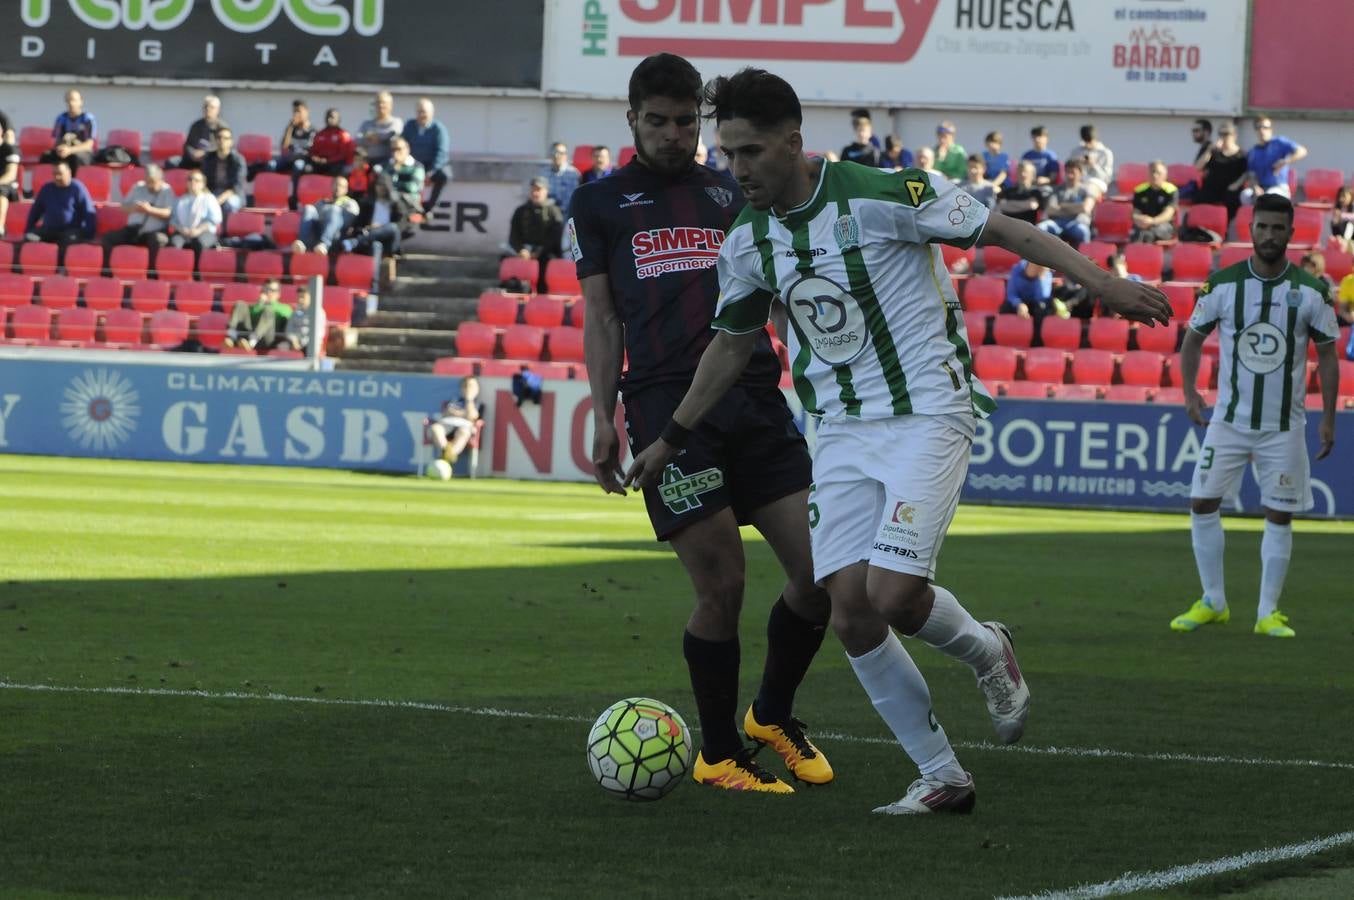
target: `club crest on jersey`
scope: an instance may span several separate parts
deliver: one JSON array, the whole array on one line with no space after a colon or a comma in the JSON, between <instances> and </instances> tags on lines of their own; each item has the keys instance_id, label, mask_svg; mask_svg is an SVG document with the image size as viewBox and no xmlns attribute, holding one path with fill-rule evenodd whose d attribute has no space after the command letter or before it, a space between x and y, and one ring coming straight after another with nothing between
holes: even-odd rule
<instances>
[{"instance_id":1,"label":"club crest on jersey","mask_svg":"<svg viewBox=\"0 0 1354 900\"><path fill-rule=\"evenodd\" d=\"M705 192L717 203L723 208L727 208L733 200L732 190L722 187L711 186L705 188Z\"/></svg>"},{"instance_id":2,"label":"club crest on jersey","mask_svg":"<svg viewBox=\"0 0 1354 900\"><path fill-rule=\"evenodd\" d=\"M859 247L860 234L859 223L853 215L847 214L838 218L833 227L833 236L840 250L844 252L851 249L855 249Z\"/></svg>"}]
</instances>

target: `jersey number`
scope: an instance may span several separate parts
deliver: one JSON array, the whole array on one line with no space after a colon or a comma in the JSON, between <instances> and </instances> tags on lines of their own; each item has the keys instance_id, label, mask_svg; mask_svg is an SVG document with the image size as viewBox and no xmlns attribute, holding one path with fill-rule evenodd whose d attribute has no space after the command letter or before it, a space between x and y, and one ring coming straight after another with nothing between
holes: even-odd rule
<instances>
[{"instance_id":1,"label":"jersey number","mask_svg":"<svg viewBox=\"0 0 1354 900\"><path fill-rule=\"evenodd\" d=\"M1205 471L1211 469L1214 458L1214 448L1206 445L1203 449L1200 465L1200 469Z\"/></svg>"}]
</instances>

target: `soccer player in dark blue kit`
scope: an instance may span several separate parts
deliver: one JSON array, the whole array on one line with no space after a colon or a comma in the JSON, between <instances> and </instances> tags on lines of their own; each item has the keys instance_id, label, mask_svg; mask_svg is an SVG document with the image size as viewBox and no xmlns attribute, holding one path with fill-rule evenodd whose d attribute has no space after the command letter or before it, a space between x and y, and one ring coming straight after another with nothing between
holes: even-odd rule
<instances>
[{"instance_id":1,"label":"soccer player in dark blue kit","mask_svg":"<svg viewBox=\"0 0 1354 900\"><path fill-rule=\"evenodd\" d=\"M630 76L628 118L637 152L634 160L607 178L581 186L572 197L567 227L586 304L585 353L594 408L593 460L599 485L606 491L624 495L615 412L618 390L623 397L630 448L645 448L660 435L683 448L656 486L643 492L657 539L670 542L693 584L696 601L682 644L702 727L702 746L692 770L696 782L733 790L792 793L792 786L761 767L739 733L738 677L740 658L738 623L744 589L745 558L738 526L751 523L764 535L785 571L787 583L769 615L767 659L759 692L741 719L742 730L756 748L771 746L798 780L820 784L832 781L832 768L792 714L793 697L822 641L830 610L827 594L813 581L807 504L812 462L778 386L782 368L764 331L739 382L697 429L678 435L666 428L715 332L711 328L718 292L716 262L723 237L746 201L729 177L694 163L700 125L701 77L689 61L669 53L643 59Z\"/></svg>"}]
</instances>

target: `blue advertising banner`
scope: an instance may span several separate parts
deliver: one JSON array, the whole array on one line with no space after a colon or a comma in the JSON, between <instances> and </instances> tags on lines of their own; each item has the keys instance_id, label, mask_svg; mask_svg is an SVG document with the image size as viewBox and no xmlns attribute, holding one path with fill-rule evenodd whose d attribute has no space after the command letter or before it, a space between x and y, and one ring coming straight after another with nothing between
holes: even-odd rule
<instances>
[{"instance_id":1,"label":"blue advertising banner","mask_svg":"<svg viewBox=\"0 0 1354 900\"><path fill-rule=\"evenodd\" d=\"M963 498L967 501L1179 510L1187 508L1194 465L1203 442L1205 430L1191 423L1182 406L1069 401L1003 400L994 416L979 423ZM1354 470L1347 464L1354 444L1354 412L1337 414L1336 450L1326 459L1312 464L1312 485L1315 502L1312 516L1354 517ZM1247 473L1239 499L1242 510L1258 513L1261 502L1253 473ZM1319 446L1317 427L1321 416L1308 413L1307 442L1313 456Z\"/></svg>"}]
</instances>

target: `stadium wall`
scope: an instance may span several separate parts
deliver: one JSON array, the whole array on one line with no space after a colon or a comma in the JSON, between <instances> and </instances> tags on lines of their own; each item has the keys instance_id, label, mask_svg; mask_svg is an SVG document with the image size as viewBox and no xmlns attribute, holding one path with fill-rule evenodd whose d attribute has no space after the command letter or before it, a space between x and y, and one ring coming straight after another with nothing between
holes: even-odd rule
<instances>
[{"instance_id":1,"label":"stadium wall","mask_svg":"<svg viewBox=\"0 0 1354 900\"><path fill-rule=\"evenodd\" d=\"M456 381L430 376L217 368L158 362L134 364L0 359L0 453L337 468L412 473L426 457L422 421L456 390ZM1182 510L1202 435L1176 406L1010 400L979 427L964 497L977 502ZM518 479L586 482L591 480L592 402L586 382L546 382L540 403L517 406L508 378L484 378L481 383L488 413L480 451L480 474ZM1337 454L1313 465L1317 516L1354 517L1354 471L1336 462L1348 454ZM1337 447L1354 446L1354 413L1338 415ZM1258 511L1258 495L1250 479L1238 500L1239 509ZM811 442L814 428L791 392L786 395ZM1316 446L1314 418L1308 422L1309 446Z\"/></svg>"}]
</instances>

